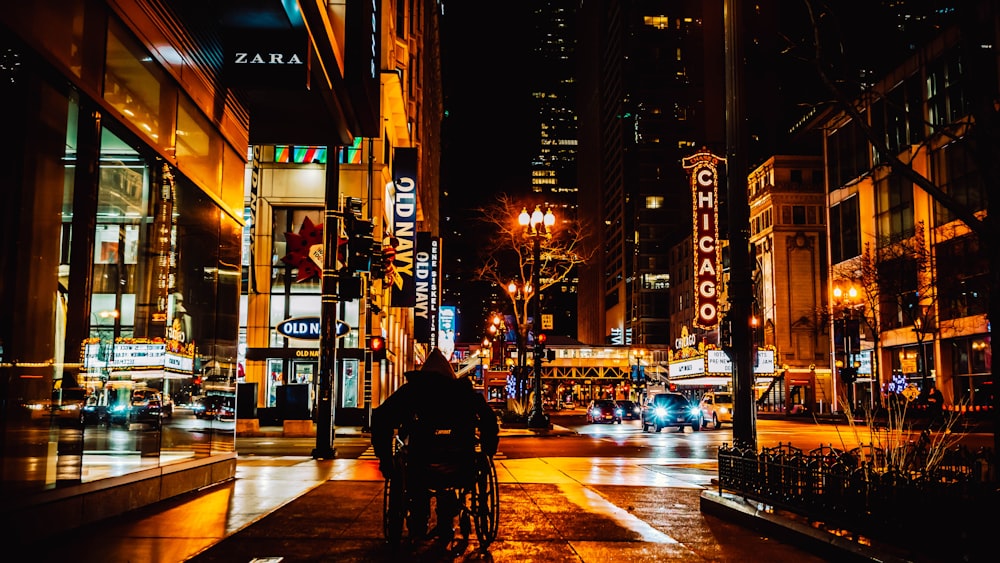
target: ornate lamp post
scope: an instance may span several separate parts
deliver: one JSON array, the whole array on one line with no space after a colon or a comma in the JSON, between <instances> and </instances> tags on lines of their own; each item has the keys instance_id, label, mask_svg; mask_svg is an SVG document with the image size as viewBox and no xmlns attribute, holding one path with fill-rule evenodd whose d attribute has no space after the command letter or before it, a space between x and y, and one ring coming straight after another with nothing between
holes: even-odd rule
<instances>
[{"instance_id":1,"label":"ornate lamp post","mask_svg":"<svg viewBox=\"0 0 1000 563\"><path fill-rule=\"evenodd\" d=\"M918 306L917 314L913 319L913 332L915 332L918 349L918 356L921 393L925 395L929 392L927 359L925 341L928 335L932 336L935 331L932 320L930 306Z\"/></svg>"},{"instance_id":2,"label":"ornate lamp post","mask_svg":"<svg viewBox=\"0 0 1000 563\"><path fill-rule=\"evenodd\" d=\"M532 409L528 419L528 428L548 428L548 421L543 411L542 400L541 367L543 353L542 344L539 337L541 308L540 273L541 264L540 255L540 243L542 238L551 238L550 231L555 222L555 217L551 210L547 210L544 215L538 205L530 215L525 207L518 217L519 224L524 228L525 236L532 240L533 248L532 286L535 290L533 307L532 330L534 335L533 358L533 385L534 389Z\"/></svg>"},{"instance_id":3,"label":"ornate lamp post","mask_svg":"<svg viewBox=\"0 0 1000 563\"><path fill-rule=\"evenodd\" d=\"M511 281L507 288L514 302L515 318L515 345L516 349L515 376L517 382L516 397L520 399L525 386L524 377L526 362L526 353L527 331L524 320L527 315L519 304L530 298L533 289L531 283L520 284L516 281Z\"/></svg>"},{"instance_id":4,"label":"ornate lamp post","mask_svg":"<svg viewBox=\"0 0 1000 563\"><path fill-rule=\"evenodd\" d=\"M851 284L846 291L837 286L832 290L836 306L840 309L841 315L840 323L844 360L836 360L835 365L838 369L841 380L846 390L849 410L854 408L854 387L860 362L856 361L855 356L861 351L853 349L854 340L859 337L859 323L854 317L854 311L859 305L858 300L858 290ZM871 381L872 393L874 393L874 381Z\"/></svg>"}]
</instances>

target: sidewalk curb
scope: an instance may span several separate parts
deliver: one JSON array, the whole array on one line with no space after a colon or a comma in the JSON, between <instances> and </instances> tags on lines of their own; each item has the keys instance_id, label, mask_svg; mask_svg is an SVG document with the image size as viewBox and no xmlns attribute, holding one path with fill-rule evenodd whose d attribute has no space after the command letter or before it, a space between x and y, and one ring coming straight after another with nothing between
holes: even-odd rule
<instances>
[{"instance_id":1,"label":"sidewalk curb","mask_svg":"<svg viewBox=\"0 0 1000 563\"><path fill-rule=\"evenodd\" d=\"M809 550L829 555L839 560L868 561L887 563L909 563L913 561L896 553L896 550L871 545L868 539L854 540L848 535L841 535L812 524L807 520L785 516L761 503L754 503L737 496L706 489L700 493L700 508L702 513L720 517L800 545Z\"/></svg>"}]
</instances>

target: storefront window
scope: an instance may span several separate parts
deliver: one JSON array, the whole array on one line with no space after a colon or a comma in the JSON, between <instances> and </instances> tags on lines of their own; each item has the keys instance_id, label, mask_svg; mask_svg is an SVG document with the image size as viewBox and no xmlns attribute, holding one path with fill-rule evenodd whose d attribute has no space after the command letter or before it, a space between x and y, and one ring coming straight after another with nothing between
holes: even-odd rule
<instances>
[{"instance_id":1,"label":"storefront window","mask_svg":"<svg viewBox=\"0 0 1000 563\"><path fill-rule=\"evenodd\" d=\"M955 405L987 407L993 404L992 393L994 388L992 374L989 337L960 338L952 341L952 377Z\"/></svg>"}]
</instances>

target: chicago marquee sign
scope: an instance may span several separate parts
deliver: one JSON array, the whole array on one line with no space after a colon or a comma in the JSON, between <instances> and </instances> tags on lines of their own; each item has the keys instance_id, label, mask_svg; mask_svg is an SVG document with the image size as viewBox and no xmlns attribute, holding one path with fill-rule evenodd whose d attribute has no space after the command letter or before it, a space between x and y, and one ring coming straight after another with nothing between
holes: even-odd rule
<instances>
[{"instance_id":1,"label":"chicago marquee sign","mask_svg":"<svg viewBox=\"0 0 1000 563\"><path fill-rule=\"evenodd\" d=\"M682 160L683 167L689 171L693 193L693 244L695 292L694 299L696 313L694 324L702 329L713 329L719 323L719 305L718 288L720 281L720 251L718 241L718 174L717 165L725 160L704 148L699 152Z\"/></svg>"}]
</instances>

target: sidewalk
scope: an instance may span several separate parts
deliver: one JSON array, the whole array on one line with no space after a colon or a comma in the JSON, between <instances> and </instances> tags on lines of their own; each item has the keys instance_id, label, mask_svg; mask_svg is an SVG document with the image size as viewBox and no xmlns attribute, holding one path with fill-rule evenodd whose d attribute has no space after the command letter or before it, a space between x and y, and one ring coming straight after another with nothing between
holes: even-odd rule
<instances>
[{"instance_id":1,"label":"sidewalk","mask_svg":"<svg viewBox=\"0 0 1000 563\"><path fill-rule=\"evenodd\" d=\"M314 460L304 456L240 456L235 480L61 536L19 552L15 542L14 560L173 563L182 561L247 563L312 561L361 562L431 561L554 562L604 562L614 559L641 561L752 561L808 563L826 561L920 561L812 527L812 525L717 492L713 482L718 473L717 460L682 457L658 458L534 458L497 460L500 525L497 539L483 555L474 537L444 546L432 543L406 545L394 552L382 541L382 479L374 459ZM365 436L358 427L337 427L337 436ZM507 428L505 438L531 435L537 431ZM554 437L572 431L557 426L546 432Z\"/></svg>"}]
</instances>

